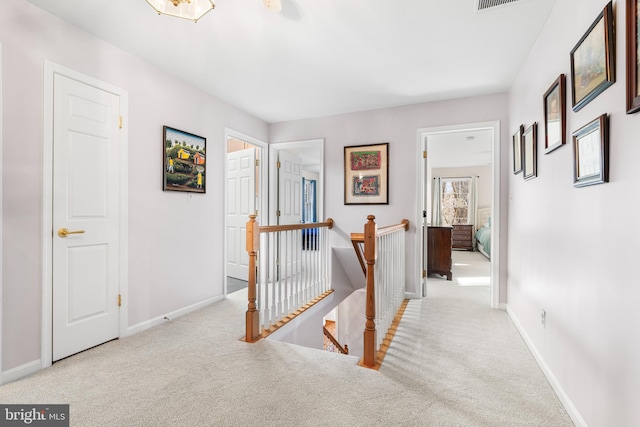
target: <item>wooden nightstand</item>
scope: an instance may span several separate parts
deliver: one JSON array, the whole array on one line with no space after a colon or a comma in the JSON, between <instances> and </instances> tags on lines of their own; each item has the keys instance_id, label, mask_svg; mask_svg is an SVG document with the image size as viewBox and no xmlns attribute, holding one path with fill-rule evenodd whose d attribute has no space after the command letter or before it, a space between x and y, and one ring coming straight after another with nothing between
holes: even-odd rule
<instances>
[{"instance_id":1,"label":"wooden nightstand","mask_svg":"<svg viewBox=\"0 0 640 427\"><path fill-rule=\"evenodd\" d=\"M452 247L456 249L465 249L473 252L473 225L453 225L452 236Z\"/></svg>"}]
</instances>

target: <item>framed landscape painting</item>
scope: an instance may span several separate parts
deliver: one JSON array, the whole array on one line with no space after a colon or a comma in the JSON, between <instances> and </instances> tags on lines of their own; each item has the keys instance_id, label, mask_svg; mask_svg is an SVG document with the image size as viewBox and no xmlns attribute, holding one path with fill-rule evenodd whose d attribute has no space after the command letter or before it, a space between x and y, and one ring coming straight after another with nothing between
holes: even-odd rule
<instances>
[{"instance_id":1,"label":"framed landscape painting","mask_svg":"<svg viewBox=\"0 0 640 427\"><path fill-rule=\"evenodd\" d=\"M613 9L612 2L609 2L571 52L571 73L573 110L578 111L615 82L615 64L614 57L615 41L613 31Z\"/></svg>"},{"instance_id":2,"label":"framed landscape painting","mask_svg":"<svg viewBox=\"0 0 640 427\"><path fill-rule=\"evenodd\" d=\"M545 145L545 155L560 147L566 143L566 114L565 81L565 75L561 74L554 82L543 96L544 104L544 115Z\"/></svg>"},{"instance_id":3,"label":"framed landscape painting","mask_svg":"<svg viewBox=\"0 0 640 427\"><path fill-rule=\"evenodd\" d=\"M640 72L639 74L640 64L639 44L640 37L638 21L638 13L640 0L627 0L626 5L626 50L627 76L627 113L631 114L640 110Z\"/></svg>"},{"instance_id":4,"label":"framed landscape painting","mask_svg":"<svg viewBox=\"0 0 640 427\"><path fill-rule=\"evenodd\" d=\"M522 159L522 143L523 127L521 124L518 128L517 132L513 135L512 139L513 151L513 173L516 174L523 172Z\"/></svg>"},{"instance_id":5,"label":"framed landscape painting","mask_svg":"<svg viewBox=\"0 0 640 427\"><path fill-rule=\"evenodd\" d=\"M352 146L344 147L344 204L388 204L388 143L381 143L372 145Z\"/></svg>"},{"instance_id":6,"label":"framed landscape painting","mask_svg":"<svg viewBox=\"0 0 640 427\"><path fill-rule=\"evenodd\" d=\"M163 191L174 191L206 193L206 138L166 126L163 127L164 153Z\"/></svg>"},{"instance_id":7,"label":"framed landscape painting","mask_svg":"<svg viewBox=\"0 0 640 427\"><path fill-rule=\"evenodd\" d=\"M537 177L537 123L534 123L526 129L523 134L523 179L528 180Z\"/></svg>"}]
</instances>

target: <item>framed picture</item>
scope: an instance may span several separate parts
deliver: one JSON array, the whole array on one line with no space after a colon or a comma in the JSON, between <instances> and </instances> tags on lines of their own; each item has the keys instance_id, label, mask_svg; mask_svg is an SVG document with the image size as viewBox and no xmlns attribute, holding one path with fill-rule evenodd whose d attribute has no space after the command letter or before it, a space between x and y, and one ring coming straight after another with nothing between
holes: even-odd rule
<instances>
[{"instance_id":1,"label":"framed picture","mask_svg":"<svg viewBox=\"0 0 640 427\"><path fill-rule=\"evenodd\" d=\"M638 22L638 13L640 0L626 0L626 50L627 76L627 114L635 113L640 110L640 76L638 71L640 67L639 41L640 37Z\"/></svg>"},{"instance_id":2,"label":"framed picture","mask_svg":"<svg viewBox=\"0 0 640 427\"><path fill-rule=\"evenodd\" d=\"M565 144L566 142L566 107L565 84L565 75L561 74L549 88L543 96L544 110L545 149L545 155Z\"/></svg>"},{"instance_id":3,"label":"framed picture","mask_svg":"<svg viewBox=\"0 0 640 427\"><path fill-rule=\"evenodd\" d=\"M163 190L168 191L176 191L206 193L206 168L205 164L206 156L206 139L202 137L166 126L163 129L164 162L163 185Z\"/></svg>"},{"instance_id":4,"label":"framed picture","mask_svg":"<svg viewBox=\"0 0 640 427\"><path fill-rule=\"evenodd\" d=\"M537 177L537 123L534 123L525 130L523 134L523 142L522 146L523 154L523 179L528 180Z\"/></svg>"},{"instance_id":5,"label":"framed picture","mask_svg":"<svg viewBox=\"0 0 640 427\"><path fill-rule=\"evenodd\" d=\"M612 2L609 2L571 52L572 105L574 111L578 111L615 82L615 68L614 53L615 40L613 34L613 11Z\"/></svg>"},{"instance_id":6,"label":"framed picture","mask_svg":"<svg viewBox=\"0 0 640 427\"><path fill-rule=\"evenodd\" d=\"M521 124L518 128L517 132L513 135L512 139L513 151L513 173L516 174L523 172L522 161L522 143L523 127Z\"/></svg>"},{"instance_id":7,"label":"framed picture","mask_svg":"<svg viewBox=\"0 0 640 427\"><path fill-rule=\"evenodd\" d=\"M608 135L608 116L604 114L594 120L573 133L574 183L574 187L580 187L604 183L608 181L609 146Z\"/></svg>"},{"instance_id":8,"label":"framed picture","mask_svg":"<svg viewBox=\"0 0 640 427\"><path fill-rule=\"evenodd\" d=\"M349 146L344 148L344 204L388 204L388 143L382 143L373 145Z\"/></svg>"}]
</instances>

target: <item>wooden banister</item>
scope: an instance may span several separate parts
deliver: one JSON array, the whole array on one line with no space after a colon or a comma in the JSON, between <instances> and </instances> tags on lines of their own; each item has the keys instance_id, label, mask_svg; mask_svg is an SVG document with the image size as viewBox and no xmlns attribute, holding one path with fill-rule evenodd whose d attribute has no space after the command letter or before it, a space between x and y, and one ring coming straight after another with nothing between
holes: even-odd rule
<instances>
[{"instance_id":1,"label":"wooden banister","mask_svg":"<svg viewBox=\"0 0 640 427\"><path fill-rule=\"evenodd\" d=\"M291 224L283 225L261 226L259 228L259 232L264 233L269 232L290 231L307 229L311 229L323 227L327 227L328 229L332 229L334 223L333 219L329 218L325 222L317 223L309 223Z\"/></svg>"},{"instance_id":2,"label":"wooden banister","mask_svg":"<svg viewBox=\"0 0 640 427\"><path fill-rule=\"evenodd\" d=\"M368 367L374 367L375 365L377 348L375 318L374 269L376 254L376 241L377 227L374 221L375 216L369 214L368 220L364 228L364 256L366 264L367 275L366 282L366 307L365 314L366 318L364 334L364 347L363 364Z\"/></svg>"},{"instance_id":3,"label":"wooden banister","mask_svg":"<svg viewBox=\"0 0 640 427\"><path fill-rule=\"evenodd\" d=\"M256 220L257 215L250 215L249 220L246 224L246 249L249 257L248 286L248 306L246 314L245 341L254 342L274 331L334 291L328 289L327 274L323 273L323 281L301 284L292 280L300 280L301 274L285 270L281 272L278 267L270 266L261 259L260 276L269 274L270 268L277 272L276 276L282 274L284 279L276 279L281 287L279 293L280 298L283 292L289 292L293 289L299 293L295 296L287 295L286 307L281 304L278 308L281 312L276 313L273 304L271 307L272 313L267 315L273 317L261 319L262 302L258 300L258 289L263 299L266 287L273 285L269 283L258 283L258 259L261 243L260 234L269 233L277 235L278 245L285 247L292 242L288 232L315 229L332 229L335 222L331 218L319 223L292 224L272 226L260 226ZM312 263L310 271L321 268L326 268L326 261L310 258L305 258ZM272 247L270 243L270 234L265 234L263 246L269 247L263 252L268 255ZM302 251L303 242L295 243L293 250ZM319 248L318 237L314 237L313 244L315 249ZM292 261L300 264L303 260L299 257ZM287 254L291 254L291 245L287 250ZM312 253L321 253L318 249ZM276 263L280 263L280 259L275 259ZM323 237L324 245L327 240ZM323 235L320 230L318 235Z\"/></svg>"},{"instance_id":4,"label":"wooden banister","mask_svg":"<svg viewBox=\"0 0 640 427\"><path fill-rule=\"evenodd\" d=\"M342 354L349 354L348 351L348 347L346 344L343 348L342 344L341 346L337 340L329 330L324 326L323 327L323 332L326 337L335 345Z\"/></svg>"},{"instance_id":5,"label":"wooden banister","mask_svg":"<svg viewBox=\"0 0 640 427\"><path fill-rule=\"evenodd\" d=\"M364 225L364 233L352 233L351 236L354 247L361 242L364 244L364 261L366 264L365 276L366 274L366 306L365 313L366 319L364 333L363 357L361 363L364 367L375 368L376 366L378 349L377 342L377 335L375 319L376 318L375 281L375 268L377 252L377 238L401 231L407 231L409 228L409 220L403 219L400 224L377 228L375 221L375 216L369 215L367 218L368 222Z\"/></svg>"},{"instance_id":6,"label":"wooden banister","mask_svg":"<svg viewBox=\"0 0 640 427\"><path fill-rule=\"evenodd\" d=\"M255 220L257 215L250 215L250 220L247 224L246 231L246 247L249 257L248 282L248 309L246 313L246 342L254 342L258 340L261 334L259 324L259 313L256 304L256 263L257 251L259 247L259 225Z\"/></svg>"}]
</instances>

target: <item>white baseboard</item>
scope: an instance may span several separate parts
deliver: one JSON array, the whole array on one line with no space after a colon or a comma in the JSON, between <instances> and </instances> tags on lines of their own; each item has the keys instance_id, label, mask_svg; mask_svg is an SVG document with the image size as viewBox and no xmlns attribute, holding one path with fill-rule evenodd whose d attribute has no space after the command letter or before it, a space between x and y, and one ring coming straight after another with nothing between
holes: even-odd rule
<instances>
[{"instance_id":1,"label":"white baseboard","mask_svg":"<svg viewBox=\"0 0 640 427\"><path fill-rule=\"evenodd\" d=\"M40 359L28 363L6 371L1 373L0 380L0 384L4 384L18 380L33 374L37 372L42 369L42 363Z\"/></svg>"},{"instance_id":2,"label":"white baseboard","mask_svg":"<svg viewBox=\"0 0 640 427\"><path fill-rule=\"evenodd\" d=\"M515 314L507 304L506 307L506 311L509 316L534 357L536 361L559 398L562 404L575 425L579 427L587 427L587 424L582 417L579 412L570 399L549 367L546 363L518 320Z\"/></svg>"},{"instance_id":3,"label":"white baseboard","mask_svg":"<svg viewBox=\"0 0 640 427\"><path fill-rule=\"evenodd\" d=\"M174 319L224 299L223 295L214 297L180 309L148 320L127 328L126 336L130 336L166 322L169 319Z\"/></svg>"},{"instance_id":4,"label":"white baseboard","mask_svg":"<svg viewBox=\"0 0 640 427\"><path fill-rule=\"evenodd\" d=\"M405 292L405 299L420 299L422 298L421 295L416 292Z\"/></svg>"}]
</instances>

